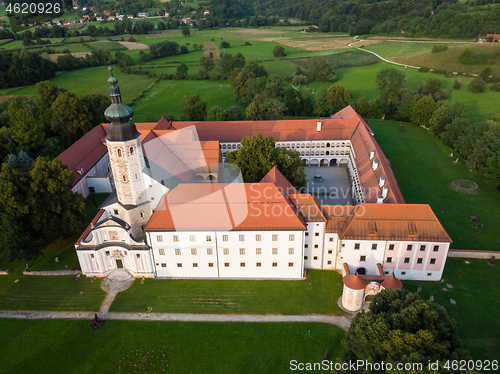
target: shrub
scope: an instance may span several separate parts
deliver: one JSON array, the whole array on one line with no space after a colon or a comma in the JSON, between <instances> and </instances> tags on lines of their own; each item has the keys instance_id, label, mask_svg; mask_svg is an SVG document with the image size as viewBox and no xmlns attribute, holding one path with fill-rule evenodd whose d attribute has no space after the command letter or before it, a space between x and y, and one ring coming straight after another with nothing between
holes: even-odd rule
<instances>
[{"instance_id":1,"label":"shrub","mask_svg":"<svg viewBox=\"0 0 500 374\"><path fill-rule=\"evenodd\" d=\"M420 67L419 72L428 72L431 70L427 67Z\"/></svg>"},{"instance_id":2,"label":"shrub","mask_svg":"<svg viewBox=\"0 0 500 374\"><path fill-rule=\"evenodd\" d=\"M461 87L461 85L458 79L456 79L453 84L452 88L455 89L460 89Z\"/></svg>"},{"instance_id":3,"label":"shrub","mask_svg":"<svg viewBox=\"0 0 500 374\"><path fill-rule=\"evenodd\" d=\"M252 44L248 41L245 41L244 45L247 46L251 45Z\"/></svg>"},{"instance_id":4,"label":"shrub","mask_svg":"<svg viewBox=\"0 0 500 374\"><path fill-rule=\"evenodd\" d=\"M130 36L128 40L128 42L136 42L136 39L132 36Z\"/></svg>"},{"instance_id":5,"label":"shrub","mask_svg":"<svg viewBox=\"0 0 500 374\"><path fill-rule=\"evenodd\" d=\"M479 93L484 92L486 85L485 81L480 77L475 77L471 82L469 85L469 91L473 93Z\"/></svg>"},{"instance_id":6,"label":"shrub","mask_svg":"<svg viewBox=\"0 0 500 374\"><path fill-rule=\"evenodd\" d=\"M224 48L222 49L228 48L230 47L230 43L226 41L222 41L220 44L220 48Z\"/></svg>"},{"instance_id":7,"label":"shrub","mask_svg":"<svg viewBox=\"0 0 500 374\"><path fill-rule=\"evenodd\" d=\"M490 89L492 91L499 92L500 90L500 83L493 83L495 84L491 84Z\"/></svg>"},{"instance_id":8,"label":"shrub","mask_svg":"<svg viewBox=\"0 0 500 374\"><path fill-rule=\"evenodd\" d=\"M283 57L287 55L286 54L283 46L276 46L273 50L273 56L277 58Z\"/></svg>"},{"instance_id":9,"label":"shrub","mask_svg":"<svg viewBox=\"0 0 500 374\"><path fill-rule=\"evenodd\" d=\"M442 52L447 50L449 48L446 46L434 46L432 49L432 53L437 53Z\"/></svg>"}]
</instances>

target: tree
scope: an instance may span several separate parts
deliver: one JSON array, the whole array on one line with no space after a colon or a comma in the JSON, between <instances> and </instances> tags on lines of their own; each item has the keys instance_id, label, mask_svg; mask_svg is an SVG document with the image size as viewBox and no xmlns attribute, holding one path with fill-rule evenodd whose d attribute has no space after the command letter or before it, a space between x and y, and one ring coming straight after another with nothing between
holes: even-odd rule
<instances>
[{"instance_id":1,"label":"tree","mask_svg":"<svg viewBox=\"0 0 500 374\"><path fill-rule=\"evenodd\" d=\"M406 83L405 74L393 68L380 70L377 74L375 82L380 91L379 96L377 100L384 111L386 111L390 114L394 113L401 99Z\"/></svg>"},{"instance_id":2,"label":"tree","mask_svg":"<svg viewBox=\"0 0 500 374\"><path fill-rule=\"evenodd\" d=\"M230 43L226 41L223 40L220 44L220 48L223 49L229 48L230 47Z\"/></svg>"},{"instance_id":3,"label":"tree","mask_svg":"<svg viewBox=\"0 0 500 374\"><path fill-rule=\"evenodd\" d=\"M312 75L314 80L320 82L333 82L337 81L337 76L333 72L331 67L326 61L323 57L316 56L312 60L310 64L309 69Z\"/></svg>"},{"instance_id":4,"label":"tree","mask_svg":"<svg viewBox=\"0 0 500 374\"><path fill-rule=\"evenodd\" d=\"M446 126L451 123L457 118L464 116L464 106L462 102L456 102L452 103L447 101L443 101L438 103L437 107L432 116L429 120L429 128L437 134L441 134L445 129Z\"/></svg>"},{"instance_id":5,"label":"tree","mask_svg":"<svg viewBox=\"0 0 500 374\"><path fill-rule=\"evenodd\" d=\"M37 104L41 106L42 110L44 111L50 108L60 93L64 92L66 90L61 89L56 86L50 81L44 81L36 84L36 90L38 95L37 98Z\"/></svg>"},{"instance_id":6,"label":"tree","mask_svg":"<svg viewBox=\"0 0 500 374\"><path fill-rule=\"evenodd\" d=\"M473 93L481 93L485 91L486 84L482 77L479 76L474 78L469 85L469 91Z\"/></svg>"},{"instance_id":7,"label":"tree","mask_svg":"<svg viewBox=\"0 0 500 374\"><path fill-rule=\"evenodd\" d=\"M429 122L434 112L436 105L434 101L430 95L427 95L416 101L414 105L412 106L411 111L410 119L413 123L421 125L427 127L429 126Z\"/></svg>"},{"instance_id":8,"label":"tree","mask_svg":"<svg viewBox=\"0 0 500 374\"><path fill-rule=\"evenodd\" d=\"M157 29L161 31L161 30L165 30L166 28L166 26L164 22L160 21L159 20L157 27Z\"/></svg>"},{"instance_id":9,"label":"tree","mask_svg":"<svg viewBox=\"0 0 500 374\"><path fill-rule=\"evenodd\" d=\"M17 102L13 101L9 104L10 127L12 131L11 136L12 140L17 143L18 149L28 152L38 152L43 148L45 137L43 132L38 124L28 110L22 107L18 107Z\"/></svg>"},{"instance_id":10,"label":"tree","mask_svg":"<svg viewBox=\"0 0 500 374\"><path fill-rule=\"evenodd\" d=\"M456 79L453 84L452 88L455 89L460 89L461 87L461 85L458 79Z\"/></svg>"},{"instance_id":11,"label":"tree","mask_svg":"<svg viewBox=\"0 0 500 374\"><path fill-rule=\"evenodd\" d=\"M226 120L229 121L240 121L244 119L243 113L242 113L240 108L237 106L230 106L226 111Z\"/></svg>"},{"instance_id":12,"label":"tree","mask_svg":"<svg viewBox=\"0 0 500 374\"><path fill-rule=\"evenodd\" d=\"M288 150L285 148L275 148L275 139L271 137L264 137L259 132L257 135L243 139L241 149L226 154L226 163L235 164L240 168L244 182L249 183L254 183L258 182L275 166L289 181L293 185L298 188L306 187L306 180L302 161L300 157L300 153L294 150Z\"/></svg>"},{"instance_id":13,"label":"tree","mask_svg":"<svg viewBox=\"0 0 500 374\"><path fill-rule=\"evenodd\" d=\"M214 106L208 110L206 120L209 121L226 121L226 112L219 106Z\"/></svg>"},{"instance_id":14,"label":"tree","mask_svg":"<svg viewBox=\"0 0 500 374\"><path fill-rule=\"evenodd\" d=\"M346 362L360 360L366 360L373 363L378 363L382 362L394 364L398 362L423 363L425 367L429 361L458 360L468 358L465 352L461 347L455 321L449 317L445 309L440 308L438 304L430 301L422 301L417 294L413 294L403 289L396 290L385 289L374 297L368 312L360 312L354 317L343 341L344 347L342 359ZM363 373L375 373L375 370L364 370Z\"/></svg>"},{"instance_id":15,"label":"tree","mask_svg":"<svg viewBox=\"0 0 500 374\"><path fill-rule=\"evenodd\" d=\"M213 58L209 56L205 57L203 57L199 59L200 67L199 73L201 79L209 79L209 73L214 69L215 65L213 61Z\"/></svg>"},{"instance_id":16,"label":"tree","mask_svg":"<svg viewBox=\"0 0 500 374\"><path fill-rule=\"evenodd\" d=\"M177 68L176 72L175 79L181 80L182 79L186 79L187 77L188 67L185 63L181 63Z\"/></svg>"},{"instance_id":17,"label":"tree","mask_svg":"<svg viewBox=\"0 0 500 374\"><path fill-rule=\"evenodd\" d=\"M207 102L199 98L198 94L194 94L190 96L186 96L182 99L181 108L181 121L203 121L206 114Z\"/></svg>"},{"instance_id":18,"label":"tree","mask_svg":"<svg viewBox=\"0 0 500 374\"><path fill-rule=\"evenodd\" d=\"M348 105L348 101L352 96L349 89L345 88L339 84L334 86L330 86L326 92L322 91L318 96L315 110L315 114L320 117L325 116L329 116L339 111Z\"/></svg>"},{"instance_id":19,"label":"tree","mask_svg":"<svg viewBox=\"0 0 500 374\"><path fill-rule=\"evenodd\" d=\"M181 31L183 36L190 36L190 31L189 26L185 24L184 26L183 24Z\"/></svg>"},{"instance_id":20,"label":"tree","mask_svg":"<svg viewBox=\"0 0 500 374\"><path fill-rule=\"evenodd\" d=\"M256 121L261 120L265 120L266 118L266 110L263 105L254 101L252 101L248 106L246 109L245 114L245 119L248 120Z\"/></svg>"},{"instance_id":21,"label":"tree","mask_svg":"<svg viewBox=\"0 0 500 374\"><path fill-rule=\"evenodd\" d=\"M357 101L354 108L355 110L361 117L366 118L370 117L371 114L373 110L373 106L372 105L366 98L367 97L360 97Z\"/></svg>"},{"instance_id":22,"label":"tree","mask_svg":"<svg viewBox=\"0 0 500 374\"><path fill-rule=\"evenodd\" d=\"M276 58L280 58L286 56L285 50L283 46L276 46L273 50L273 56Z\"/></svg>"}]
</instances>

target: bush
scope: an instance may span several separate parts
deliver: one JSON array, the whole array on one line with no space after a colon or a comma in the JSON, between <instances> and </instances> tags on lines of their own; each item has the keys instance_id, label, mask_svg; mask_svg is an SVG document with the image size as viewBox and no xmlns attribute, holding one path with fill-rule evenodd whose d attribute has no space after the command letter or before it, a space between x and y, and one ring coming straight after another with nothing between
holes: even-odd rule
<instances>
[{"instance_id":1,"label":"bush","mask_svg":"<svg viewBox=\"0 0 500 374\"><path fill-rule=\"evenodd\" d=\"M469 85L469 91L473 93L480 93L485 91L486 84L484 80L480 77L475 77L471 82Z\"/></svg>"},{"instance_id":2,"label":"bush","mask_svg":"<svg viewBox=\"0 0 500 374\"><path fill-rule=\"evenodd\" d=\"M419 72L428 72L431 70L427 67L420 67Z\"/></svg>"},{"instance_id":3,"label":"bush","mask_svg":"<svg viewBox=\"0 0 500 374\"><path fill-rule=\"evenodd\" d=\"M460 89L461 87L461 85L458 79L456 79L453 84L452 88L455 89Z\"/></svg>"},{"instance_id":4,"label":"bush","mask_svg":"<svg viewBox=\"0 0 500 374\"><path fill-rule=\"evenodd\" d=\"M252 44L248 41L245 41L244 45L247 46L251 45Z\"/></svg>"},{"instance_id":5,"label":"bush","mask_svg":"<svg viewBox=\"0 0 500 374\"><path fill-rule=\"evenodd\" d=\"M128 40L128 42L136 42L136 39L132 36L130 36Z\"/></svg>"},{"instance_id":6,"label":"bush","mask_svg":"<svg viewBox=\"0 0 500 374\"><path fill-rule=\"evenodd\" d=\"M442 52L447 50L449 48L446 46L434 46L432 49L432 53L437 53Z\"/></svg>"},{"instance_id":7,"label":"bush","mask_svg":"<svg viewBox=\"0 0 500 374\"><path fill-rule=\"evenodd\" d=\"M222 49L228 48L230 47L230 43L226 41L222 41L220 44L220 48L224 48Z\"/></svg>"},{"instance_id":8,"label":"bush","mask_svg":"<svg viewBox=\"0 0 500 374\"><path fill-rule=\"evenodd\" d=\"M273 56L276 58L278 58L286 56L286 54L283 46L276 46L273 50Z\"/></svg>"},{"instance_id":9,"label":"bush","mask_svg":"<svg viewBox=\"0 0 500 374\"><path fill-rule=\"evenodd\" d=\"M500 90L500 83L493 83L495 84L491 84L490 89L492 91L499 92Z\"/></svg>"}]
</instances>

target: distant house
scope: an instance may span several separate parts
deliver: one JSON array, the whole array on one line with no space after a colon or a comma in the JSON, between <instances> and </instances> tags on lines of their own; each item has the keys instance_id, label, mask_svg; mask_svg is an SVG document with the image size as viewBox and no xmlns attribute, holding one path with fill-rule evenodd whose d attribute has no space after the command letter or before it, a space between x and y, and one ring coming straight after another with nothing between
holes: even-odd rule
<instances>
[{"instance_id":1,"label":"distant house","mask_svg":"<svg viewBox=\"0 0 500 374\"><path fill-rule=\"evenodd\" d=\"M85 6L83 7L82 8L83 11L87 10L87 7Z\"/></svg>"},{"instance_id":2,"label":"distant house","mask_svg":"<svg viewBox=\"0 0 500 374\"><path fill-rule=\"evenodd\" d=\"M491 39L494 41L499 41L500 39L500 34L487 34L486 36L486 40Z\"/></svg>"},{"instance_id":3,"label":"distant house","mask_svg":"<svg viewBox=\"0 0 500 374\"><path fill-rule=\"evenodd\" d=\"M191 24L192 21L191 18L184 17L181 19L181 23L190 24Z\"/></svg>"},{"instance_id":4,"label":"distant house","mask_svg":"<svg viewBox=\"0 0 500 374\"><path fill-rule=\"evenodd\" d=\"M96 21L103 21L103 18L99 16L97 18L96 16Z\"/></svg>"},{"instance_id":5,"label":"distant house","mask_svg":"<svg viewBox=\"0 0 500 374\"><path fill-rule=\"evenodd\" d=\"M191 14L196 14L198 12L196 11L191 11Z\"/></svg>"},{"instance_id":6,"label":"distant house","mask_svg":"<svg viewBox=\"0 0 500 374\"><path fill-rule=\"evenodd\" d=\"M168 17L170 16L170 13L169 12L165 12L165 15L163 16Z\"/></svg>"},{"instance_id":7,"label":"distant house","mask_svg":"<svg viewBox=\"0 0 500 374\"><path fill-rule=\"evenodd\" d=\"M111 12L110 11L106 11L105 9L104 14L107 15L111 15Z\"/></svg>"},{"instance_id":8,"label":"distant house","mask_svg":"<svg viewBox=\"0 0 500 374\"><path fill-rule=\"evenodd\" d=\"M207 15L211 13L210 12L209 10L205 10L203 14L203 15Z\"/></svg>"},{"instance_id":9,"label":"distant house","mask_svg":"<svg viewBox=\"0 0 500 374\"><path fill-rule=\"evenodd\" d=\"M94 16L97 16L101 13L98 12L94 12Z\"/></svg>"},{"instance_id":10,"label":"distant house","mask_svg":"<svg viewBox=\"0 0 500 374\"><path fill-rule=\"evenodd\" d=\"M145 13L138 13L138 17L141 18L145 18L149 17L149 13L143 12Z\"/></svg>"},{"instance_id":11,"label":"distant house","mask_svg":"<svg viewBox=\"0 0 500 374\"><path fill-rule=\"evenodd\" d=\"M107 19L107 21L114 21L115 19L115 17L113 16L109 16Z\"/></svg>"},{"instance_id":12,"label":"distant house","mask_svg":"<svg viewBox=\"0 0 500 374\"><path fill-rule=\"evenodd\" d=\"M84 19L90 20L90 16L88 15L84 15L83 18Z\"/></svg>"},{"instance_id":13,"label":"distant house","mask_svg":"<svg viewBox=\"0 0 500 374\"><path fill-rule=\"evenodd\" d=\"M127 15L127 18L130 19L134 19L134 16L132 15Z\"/></svg>"}]
</instances>

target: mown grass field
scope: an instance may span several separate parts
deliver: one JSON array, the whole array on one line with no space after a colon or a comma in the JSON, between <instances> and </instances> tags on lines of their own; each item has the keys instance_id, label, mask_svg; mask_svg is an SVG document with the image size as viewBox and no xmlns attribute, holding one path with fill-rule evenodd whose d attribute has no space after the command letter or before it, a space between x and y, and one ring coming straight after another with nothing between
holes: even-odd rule
<instances>
[{"instance_id":1,"label":"mown grass field","mask_svg":"<svg viewBox=\"0 0 500 374\"><path fill-rule=\"evenodd\" d=\"M73 374L88 373L102 374L114 373L127 374L136 372L159 373L167 372L179 374L186 373L268 373L273 374L290 372L290 361L307 362L320 362L327 348L330 352L329 359L335 362L341 355L344 332L336 326L313 323L204 323L105 321L103 327L95 331L90 328L88 321L42 320L14 320L2 319L0 325L2 374L27 373Z\"/></svg>"},{"instance_id":2,"label":"mown grass field","mask_svg":"<svg viewBox=\"0 0 500 374\"><path fill-rule=\"evenodd\" d=\"M454 150L444 146L429 131L414 125L393 121L368 120L369 125L375 133L375 137L390 162L406 203L425 203L430 205L453 241L450 248L467 249L500 250L500 191L485 184L479 175L475 172L471 172L460 158L460 164L453 165L454 158L448 156ZM476 195L462 194L451 189L449 185L454 179L468 179L477 183L481 191ZM483 229L476 229L467 216L474 215L485 225ZM404 132L399 132L400 123L404 125Z\"/></svg>"},{"instance_id":3,"label":"mown grass field","mask_svg":"<svg viewBox=\"0 0 500 374\"><path fill-rule=\"evenodd\" d=\"M465 48L465 47L474 45L473 42L460 44L451 42L447 43L441 40L435 42L429 41L413 41L383 40L379 43L366 45L364 48L374 52L386 58L391 58L400 57L406 59L407 56L413 56L425 53L431 53L433 46L442 46L453 47L457 46ZM439 53L435 53L437 56Z\"/></svg>"},{"instance_id":4,"label":"mown grass field","mask_svg":"<svg viewBox=\"0 0 500 374\"><path fill-rule=\"evenodd\" d=\"M500 321L498 317L498 301L500 297L500 290L497 285L500 281L500 267L497 259L494 266L488 265L488 260L457 259L449 257L443 275L443 282L404 282L404 287L415 293L418 287L422 288L420 295L423 299L428 299L431 294L436 302L445 307L450 316L456 320L460 338L464 346L474 360L500 360L500 337L498 333L500 329ZM457 305L451 305L450 299L456 300ZM453 288L448 287L450 283Z\"/></svg>"},{"instance_id":5,"label":"mown grass field","mask_svg":"<svg viewBox=\"0 0 500 374\"><path fill-rule=\"evenodd\" d=\"M211 280L204 279L168 280L146 279L144 284L136 280L129 289L118 294L110 309L113 312L146 312L148 307L152 307L152 311L158 313L242 314L343 314L336 303L342 292L342 285L341 276L333 271L307 270L307 279L295 281L271 280L225 280L221 279Z\"/></svg>"}]
</instances>

